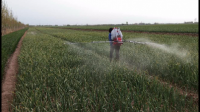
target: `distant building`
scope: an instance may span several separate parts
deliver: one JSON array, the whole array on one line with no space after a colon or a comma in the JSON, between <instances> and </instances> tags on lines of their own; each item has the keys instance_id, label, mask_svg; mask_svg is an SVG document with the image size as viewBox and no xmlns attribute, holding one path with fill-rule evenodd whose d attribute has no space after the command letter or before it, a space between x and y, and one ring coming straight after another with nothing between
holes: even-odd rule
<instances>
[{"instance_id":1,"label":"distant building","mask_svg":"<svg viewBox=\"0 0 200 112\"><path fill-rule=\"evenodd\" d=\"M139 25L145 25L145 23L139 23Z\"/></svg>"},{"instance_id":2,"label":"distant building","mask_svg":"<svg viewBox=\"0 0 200 112\"><path fill-rule=\"evenodd\" d=\"M187 24L192 24L193 22L194 21L190 21L186 22L183 23Z\"/></svg>"},{"instance_id":3,"label":"distant building","mask_svg":"<svg viewBox=\"0 0 200 112\"><path fill-rule=\"evenodd\" d=\"M146 25L150 25L152 23L146 23Z\"/></svg>"},{"instance_id":4,"label":"distant building","mask_svg":"<svg viewBox=\"0 0 200 112\"><path fill-rule=\"evenodd\" d=\"M156 22L155 22L154 24L160 24Z\"/></svg>"}]
</instances>

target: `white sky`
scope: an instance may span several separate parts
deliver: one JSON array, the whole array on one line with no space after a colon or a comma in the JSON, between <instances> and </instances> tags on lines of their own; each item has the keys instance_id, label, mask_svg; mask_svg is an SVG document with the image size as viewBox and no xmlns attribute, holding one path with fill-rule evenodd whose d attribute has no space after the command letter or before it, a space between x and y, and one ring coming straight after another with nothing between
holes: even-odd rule
<instances>
[{"instance_id":1,"label":"white sky","mask_svg":"<svg viewBox=\"0 0 200 112\"><path fill-rule=\"evenodd\" d=\"M7 7L11 9L14 15L18 20L25 24L34 25L66 25L68 24L73 25L78 24L76 25L105 24L120 24L128 22L129 24L142 22L145 23L156 23L154 22L163 23L182 23L186 21L193 21L198 21L198 11L199 7L198 4L198 0L3 0L7 5Z\"/></svg>"}]
</instances>

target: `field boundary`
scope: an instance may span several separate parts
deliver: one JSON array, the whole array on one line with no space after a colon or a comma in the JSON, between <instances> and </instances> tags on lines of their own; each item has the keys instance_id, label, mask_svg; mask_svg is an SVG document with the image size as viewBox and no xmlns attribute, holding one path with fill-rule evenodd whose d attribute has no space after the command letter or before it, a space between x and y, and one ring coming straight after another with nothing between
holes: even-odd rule
<instances>
[{"instance_id":1,"label":"field boundary","mask_svg":"<svg viewBox=\"0 0 200 112\"><path fill-rule=\"evenodd\" d=\"M8 60L5 71L4 79L2 84L2 88L1 95L2 93L1 105L2 109L0 110L3 112L9 112L9 110L11 107L11 105L14 94L13 94L15 90L15 85L17 80L16 76L18 72L18 55L19 55L22 43L22 41L26 35L27 32L27 30L21 38L16 48L14 53L12 54Z\"/></svg>"},{"instance_id":2,"label":"field boundary","mask_svg":"<svg viewBox=\"0 0 200 112\"><path fill-rule=\"evenodd\" d=\"M138 33L154 34L171 35L183 35L197 37L199 36L199 33L181 33L167 32L155 32L151 31L153 32L147 31L139 31L125 30L120 30L123 32ZM108 32L108 30L105 30L101 29L103 30L97 29L88 29L74 28L59 28L62 29L67 29L74 30L89 31L104 31ZM52 28L56 28L54 27L49 27Z\"/></svg>"},{"instance_id":3,"label":"field boundary","mask_svg":"<svg viewBox=\"0 0 200 112\"><path fill-rule=\"evenodd\" d=\"M1 36L3 36L11 33L14 32L18 31L27 27L21 27L23 28L13 29L2 29L1 32Z\"/></svg>"}]
</instances>

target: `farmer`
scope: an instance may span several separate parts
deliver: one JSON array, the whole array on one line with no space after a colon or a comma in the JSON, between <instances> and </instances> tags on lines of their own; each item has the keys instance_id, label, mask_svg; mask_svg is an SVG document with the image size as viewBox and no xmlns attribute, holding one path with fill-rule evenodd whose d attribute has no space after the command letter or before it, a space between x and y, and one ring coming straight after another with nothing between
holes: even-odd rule
<instances>
[{"instance_id":1,"label":"farmer","mask_svg":"<svg viewBox=\"0 0 200 112\"><path fill-rule=\"evenodd\" d=\"M109 41L113 41L114 42L110 42L110 63L112 61L113 55L114 50L115 50L116 56L115 60L118 61L119 61L119 53L120 47L122 43L115 42L117 41L119 40L117 39L122 40L122 34L120 30L118 29L114 28L114 32L112 27L111 29L110 27L109 32ZM119 36L118 31L119 30L120 34Z\"/></svg>"}]
</instances>

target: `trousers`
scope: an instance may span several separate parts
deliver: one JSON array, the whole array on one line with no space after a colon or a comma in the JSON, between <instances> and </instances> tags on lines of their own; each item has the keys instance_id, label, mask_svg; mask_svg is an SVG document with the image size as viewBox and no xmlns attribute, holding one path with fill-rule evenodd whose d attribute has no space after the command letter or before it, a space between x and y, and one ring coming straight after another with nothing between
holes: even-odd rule
<instances>
[{"instance_id":1,"label":"trousers","mask_svg":"<svg viewBox=\"0 0 200 112\"><path fill-rule=\"evenodd\" d=\"M110 48L110 62L111 62L113 57L113 53L115 50L116 56L115 60L118 61L119 61L119 54L120 46L115 45L111 45Z\"/></svg>"}]
</instances>

